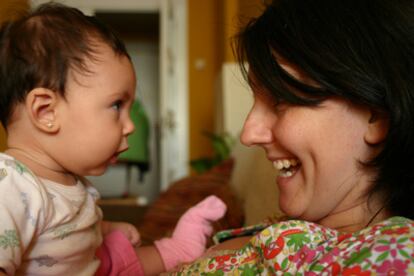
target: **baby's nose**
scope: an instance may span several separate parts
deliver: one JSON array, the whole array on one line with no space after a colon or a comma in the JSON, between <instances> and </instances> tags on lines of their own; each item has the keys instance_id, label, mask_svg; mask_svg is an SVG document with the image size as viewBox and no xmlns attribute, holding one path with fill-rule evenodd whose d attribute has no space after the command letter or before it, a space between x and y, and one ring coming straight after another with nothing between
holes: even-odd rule
<instances>
[{"instance_id":1,"label":"baby's nose","mask_svg":"<svg viewBox=\"0 0 414 276\"><path fill-rule=\"evenodd\" d=\"M130 119L132 118L128 118L125 123L124 125L124 129L123 131L124 135L129 135L135 131L135 126L132 120Z\"/></svg>"}]
</instances>

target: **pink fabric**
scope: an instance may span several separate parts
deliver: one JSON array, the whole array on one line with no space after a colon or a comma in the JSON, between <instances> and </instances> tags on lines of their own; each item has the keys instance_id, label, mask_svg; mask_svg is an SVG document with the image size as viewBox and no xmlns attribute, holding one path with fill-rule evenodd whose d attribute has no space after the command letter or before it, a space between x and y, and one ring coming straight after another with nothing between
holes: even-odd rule
<instances>
[{"instance_id":1,"label":"pink fabric","mask_svg":"<svg viewBox=\"0 0 414 276\"><path fill-rule=\"evenodd\" d=\"M126 276L130 275L139 276L144 275L143 270L135 251L130 242L126 237L121 231L113 231L104 237L104 240L102 244L98 249L95 255L101 260L101 264L98 270L95 274L97 276Z\"/></svg>"},{"instance_id":2,"label":"pink fabric","mask_svg":"<svg viewBox=\"0 0 414 276\"><path fill-rule=\"evenodd\" d=\"M184 262L190 262L201 256L204 253L208 237L211 236L213 229L211 222L218 220L226 213L226 204L216 196L210 196L188 210L179 220L171 238L164 238L155 242L155 245L159 252L164 263L165 268L167 271Z\"/></svg>"}]
</instances>

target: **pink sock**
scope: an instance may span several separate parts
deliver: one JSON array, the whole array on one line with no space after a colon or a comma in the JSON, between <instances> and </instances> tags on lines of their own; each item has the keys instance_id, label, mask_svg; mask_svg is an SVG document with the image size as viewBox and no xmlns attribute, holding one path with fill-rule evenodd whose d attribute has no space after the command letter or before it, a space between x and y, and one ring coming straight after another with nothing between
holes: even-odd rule
<instances>
[{"instance_id":1,"label":"pink sock","mask_svg":"<svg viewBox=\"0 0 414 276\"><path fill-rule=\"evenodd\" d=\"M176 226L171 238L164 238L155 242L155 245L159 252L164 263L166 272L181 263L190 262L201 256L204 252L208 237L212 234L213 230L211 223L223 217L226 211L226 206L222 200L215 196L210 196L191 208L185 213L181 217Z\"/></svg>"},{"instance_id":2,"label":"pink sock","mask_svg":"<svg viewBox=\"0 0 414 276\"><path fill-rule=\"evenodd\" d=\"M136 276L145 275L140 261L137 257L134 249L130 242L127 238L125 234L118 230L115 230L104 237L102 245L97 249L96 256L100 259L101 263L100 266L94 276L119 276L134 275Z\"/></svg>"}]
</instances>

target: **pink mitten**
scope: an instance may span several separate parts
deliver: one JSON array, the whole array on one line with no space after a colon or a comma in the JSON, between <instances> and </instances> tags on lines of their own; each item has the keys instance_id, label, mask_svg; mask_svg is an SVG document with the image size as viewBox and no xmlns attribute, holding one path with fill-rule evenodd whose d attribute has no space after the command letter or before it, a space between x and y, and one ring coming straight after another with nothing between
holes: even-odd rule
<instances>
[{"instance_id":1,"label":"pink mitten","mask_svg":"<svg viewBox=\"0 0 414 276\"><path fill-rule=\"evenodd\" d=\"M167 271L181 263L193 261L204 253L208 237L212 234L213 229L211 222L215 221L223 217L226 211L226 206L222 200L215 196L210 196L191 208L185 213L181 217L176 226L171 238L164 238L155 242L155 245L159 252L163 261Z\"/></svg>"}]
</instances>

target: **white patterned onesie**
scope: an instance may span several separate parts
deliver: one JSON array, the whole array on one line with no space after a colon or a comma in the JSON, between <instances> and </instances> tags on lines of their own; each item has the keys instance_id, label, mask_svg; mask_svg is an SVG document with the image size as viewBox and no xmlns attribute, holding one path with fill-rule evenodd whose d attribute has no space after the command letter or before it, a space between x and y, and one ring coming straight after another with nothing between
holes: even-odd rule
<instances>
[{"instance_id":1,"label":"white patterned onesie","mask_svg":"<svg viewBox=\"0 0 414 276\"><path fill-rule=\"evenodd\" d=\"M99 194L90 184L83 180L72 186L67 186L37 177L26 167L11 157L0 153L0 267L9 275L93 275L99 266L99 261L95 257L96 248L101 244L102 238L99 223L102 217L102 212L96 204Z\"/></svg>"}]
</instances>

